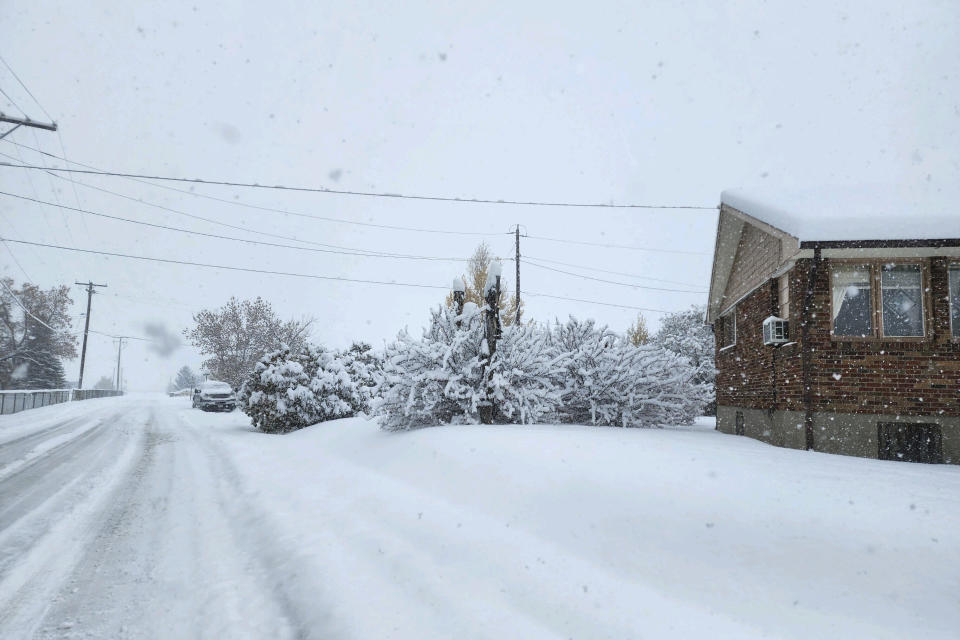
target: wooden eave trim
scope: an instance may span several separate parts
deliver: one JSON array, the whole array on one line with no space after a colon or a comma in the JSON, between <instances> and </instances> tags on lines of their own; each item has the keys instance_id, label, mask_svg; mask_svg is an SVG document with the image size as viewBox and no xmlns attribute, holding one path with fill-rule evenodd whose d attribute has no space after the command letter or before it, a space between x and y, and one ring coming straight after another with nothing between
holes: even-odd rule
<instances>
[{"instance_id":1,"label":"wooden eave trim","mask_svg":"<svg viewBox=\"0 0 960 640\"><path fill-rule=\"evenodd\" d=\"M891 240L864 240L842 241L800 241L800 249L850 249L873 248L927 248L960 247L960 238L946 238L944 239L913 239Z\"/></svg>"}]
</instances>

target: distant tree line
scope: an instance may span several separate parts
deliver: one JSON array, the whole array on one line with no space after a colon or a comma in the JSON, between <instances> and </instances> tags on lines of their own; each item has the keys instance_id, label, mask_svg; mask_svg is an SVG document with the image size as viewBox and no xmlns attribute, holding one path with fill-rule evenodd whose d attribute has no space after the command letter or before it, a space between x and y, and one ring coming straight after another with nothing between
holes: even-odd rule
<instances>
[{"instance_id":1,"label":"distant tree line","mask_svg":"<svg viewBox=\"0 0 960 640\"><path fill-rule=\"evenodd\" d=\"M262 298L248 301L231 300L221 308L195 314L193 327L183 333L206 357L204 368L215 378L239 388L239 402L258 430L282 434L326 420L364 413L377 416L384 430L401 430L431 425L479 422L482 405L495 405L494 422L523 424L551 422L639 427L689 423L714 402L713 336L703 321L703 307L664 316L658 332L651 334L642 315L621 335L590 320L570 319L545 325L525 317L521 325L512 321L523 300L503 294L497 304L503 327L494 353L487 353L483 327L484 291L494 255L482 244L470 259L463 283L466 298L460 313L451 295L431 316L427 327L418 338L404 330L381 352L362 342L340 352L310 342L311 319L282 321ZM186 366L177 373L176 388L194 387L199 378Z\"/></svg>"}]
</instances>

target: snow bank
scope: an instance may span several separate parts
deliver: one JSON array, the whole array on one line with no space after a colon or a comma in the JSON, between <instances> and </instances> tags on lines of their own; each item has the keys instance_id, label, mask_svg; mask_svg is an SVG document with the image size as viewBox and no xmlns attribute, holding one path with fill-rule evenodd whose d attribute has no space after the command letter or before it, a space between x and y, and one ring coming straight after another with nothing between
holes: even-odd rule
<instances>
[{"instance_id":1,"label":"snow bank","mask_svg":"<svg viewBox=\"0 0 960 640\"><path fill-rule=\"evenodd\" d=\"M400 434L383 432L372 422L357 418L329 422L281 437L253 433L242 415L212 416L192 413L189 419L210 421L212 437L224 445L248 493L292 555L277 569L333 616L332 628L347 638L756 638L953 638L960 625L956 570L960 563L960 468L876 461L781 449L712 431L709 419L689 428L654 430L599 429L575 426L467 426L434 428Z\"/></svg>"}]
</instances>

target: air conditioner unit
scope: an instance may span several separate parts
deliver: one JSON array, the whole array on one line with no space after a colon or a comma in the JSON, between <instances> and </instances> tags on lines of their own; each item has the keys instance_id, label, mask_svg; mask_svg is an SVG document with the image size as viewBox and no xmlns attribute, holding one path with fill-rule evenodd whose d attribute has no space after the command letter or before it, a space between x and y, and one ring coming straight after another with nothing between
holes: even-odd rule
<instances>
[{"instance_id":1,"label":"air conditioner unit","mask_svg":"<svg viewBox=\"0 0 960 640\"><path fill-rule=\"evenodd\" d=\"M769 316L763 322L763 343L766 345L774 345L786 343L789 339L788 320L773 316Z\"/></svg>"}]
</instances>

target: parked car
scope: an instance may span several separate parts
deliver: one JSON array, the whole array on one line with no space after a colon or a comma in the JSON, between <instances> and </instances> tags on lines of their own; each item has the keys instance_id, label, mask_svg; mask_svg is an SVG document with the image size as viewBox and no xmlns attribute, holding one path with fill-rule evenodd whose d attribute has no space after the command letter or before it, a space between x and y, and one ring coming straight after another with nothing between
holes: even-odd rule
<instances>
[{"instance_id":1,"label":"parked car","mask_svg":"<svg viewBox=\"0 0 960 640\"><path fill-rule=\"evenodd\" d=\"M194 389L192 400L192 406L206 411L233 411L236 407L237 402L235 393L228 383L213 380L209 380Z\"/></svg>"}]
</instances>

